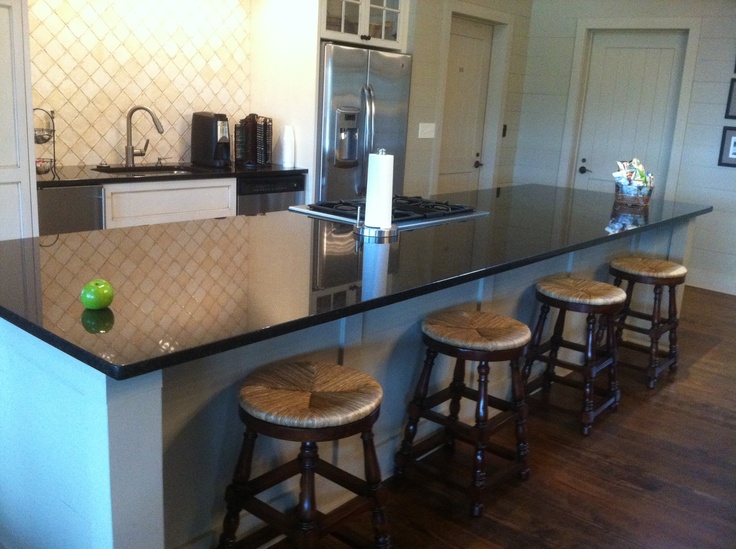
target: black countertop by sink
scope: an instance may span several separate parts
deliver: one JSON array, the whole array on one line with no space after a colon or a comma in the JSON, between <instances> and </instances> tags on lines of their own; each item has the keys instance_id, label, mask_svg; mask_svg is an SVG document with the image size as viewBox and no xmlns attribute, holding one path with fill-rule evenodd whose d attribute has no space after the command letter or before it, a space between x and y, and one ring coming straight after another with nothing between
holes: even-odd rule
<instances>
[{"instance_id":1,"label":"black countertop by sink","mask_svg":"<svg viewBox=\"0 0 736 549\"><path fill-rule=\"evenodd\" d=\"M67 234L0 242L0 317L113 378L123 379L160 369L481 278L617 238L670 225L712 211L711 207L655 200L646 211L623 212L640 225L628 231L610 234L605 229L615 216L614 194L527 185L469 194L437 196L490 211L490 216L403 232L393 244L356 243L349 225L317 220L287 211L268 214ZM108 279L115 289L115 298L108 312L86 312L77 298L83 285L94 277Z\"/></svg>"},{"instance_id":2,"label":"black countertop by sink","mask_svg":"<svg viewBox=\"0 0 736 549\"><path fill-rule=\"evenodd\" d=\"M213 168L194 165L190 163L164 164L171 170L186 169L187 173L136 176L124 173L108 173L95 170L96 166L62 166L56 168L57 177L51 172L41 175L37 175L37 185L38 189L71 186L82 186L129 182L184 180L237 177L256 180L263 177L278 175L307 174L307 169L292 167L288 168L277 164L259 165L235 165L225 168ZM142 167L148 164L140 163L135 166ZM156 167L155 163L147 166Z\"/></svg>"}]
</instances>

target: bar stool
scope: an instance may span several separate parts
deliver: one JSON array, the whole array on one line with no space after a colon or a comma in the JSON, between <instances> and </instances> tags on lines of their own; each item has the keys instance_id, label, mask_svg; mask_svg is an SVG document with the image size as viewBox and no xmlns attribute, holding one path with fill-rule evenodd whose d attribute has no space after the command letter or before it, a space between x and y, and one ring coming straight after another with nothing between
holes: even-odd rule
<instances>
[{"instance_id":1,"label":"bar stool","mask_svg":"<svg viewBox=\"0 0 736 549\"><path fill-rule=\"evenodd\" d=\"M523 371L523 379L527 395L541 387L545 403L552 407L548 397L553 382L581 389L583 394L581 417L583 435L589 435L595 418L606 409L617 410L620 398L617 375L617 352L614 334L616 316L622 308L627 295L623 290L611 284L563 275L558 275L540 280L536 285L536 298L542 305ZM563 333L567 312L586 313L586 331L584 344L563 339ZM552 306L559 310L551 338L545 342L541 342L547 317ZM560 347L583 353L583 363L579 364L558 358ZM601 391L594 386L597 374L605 370L608 374L608 388L603 392L603 399L596 398ZM598 347L596 333L596 315L602 315L600 320L606 333L606 343L604 347ZM547 364L544 373L529 382L531 367L536 360ZM556 374L555 369L558 365L582 376L582 380Z\"/></svg>"},{"instance_id":2,"label":"bar stool","mask_svg":"<svg viewBox=\"0 0 736 549\"><path fill-rule=\"evenodd\" d=\"M422 324L423 340L427 347L426 356L413 399L408 407L408 422L400 449L396 456L396 476L401 478L410 464L437 476L439 472L423 464L418 458L442 447L451 452L456 438L474 446L472 478L468 491L471 501L470 511L473 516L480 516L483 507L481 497L487 483L486 453L493 453L509 462L494 473L494 481L514 473L524 480L529 476L526 423L527 417L519 360L523 355L531 336L529 328L524 324L513 319L488 312L446 311L429 315ZM490 362L510 361L511 381L511 401L488 395L488 379ZM449 386L428 397L430 380L435 359L439 353L456 359L452 381ZM490 437L510 420L515 421L516 448L512 450L490 442ZM414 445L420 417L444 427L428 438ZM475 424L471 425L459 421L462 397L475 402ZM478 361L477 390L465 386L465 364L467 360ZM446 401L450 402L447 415L437 412L433 409ZM490 408L501 410L491 418Z\"/></svg>"},{"instance_id":3,"label":"bar stool","mask_svg":"<svg viewBox=\"0 0 736 549\"><path fill-rule=\"evenodd\" d=\"M646 374L648 388L654 388L659 374L667 368L675 372L678 363L677 328L679 323L676 299L676 287L685 282L687 270L684 266L670 261L645 257L626 256L612 260L609 271L614 278L614 285L621 286L623 280L627 280L626 299L623 310L617 319L616 334L617 344L621 347L630 348L649 355L648 365L643 368ZM631 303L636 283L652 285L654 290L653 311L649 313L631 309ZM647 335L650 341L648 346L622 339L624 329ZM668 311L666 319L662 319L661 310L663 287L668 287ZM659 342L664 333L669 333L669 349L665 352L660 351ZM629 316L649 322L649 327L637 326L626 322ZM635 364L621 362L621 364L641 369Z\"/></svg>"},{"instance_id":4,"label":"bar stool","mask_svg":"<svg viewBox=\"0 0 736 549\"><path fill-rule=\"evenodd\" d=\"M247 540L235 541L241 509L248 511L297 543L299 547L315 547L318 539L334 531L344 519L371 508L376 548L390 548L391 544L385 513L384 491L374 445L372 427L379 415L382 387L368 375L340 365L320 362L289 362L259 368L245 378L239 390L240 418L246 426L244 440L232 482L226 491L227 510L218 547L223 548L249 546ZM318 454L317 442L337 440L360 433L364 452L365 481L321 459ZM283 440L301 442L301 450L298 457L255 478L250 478L255 444L259 434ZM293 512L281 512L257 497L260 493L296 475L300 475L299 503ZM315 473L357 494L354 498L326 514L317 511L315 488Z\"/></svg>"}]
</instances>

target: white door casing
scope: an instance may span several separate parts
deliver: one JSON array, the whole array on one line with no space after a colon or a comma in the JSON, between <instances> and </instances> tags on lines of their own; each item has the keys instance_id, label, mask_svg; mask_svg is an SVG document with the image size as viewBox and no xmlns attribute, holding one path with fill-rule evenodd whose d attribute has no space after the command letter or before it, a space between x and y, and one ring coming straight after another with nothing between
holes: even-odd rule
<instances>
[{"instance_id":1,"label":"white door casing","mask_svg":"<svg viewBox=\"0 0 736 549\"><path fill-rule=\"evenodd\" d=\"M35 177L31 160L32 156L30 138L32 127L30 88L30 70L26 0L0 0L0 96L0 189L0 240L30 237L37 233L37 224L32 213L36 210Z\"/></svg>"},{"instance_id":2,"label":"white door casing","mask_svg":"<svg viewBox=\"0 0 736 549\"><path fill-rule=\"evenodd\" d=\"M575 187L606 191L613 188L612 172L617 170L616 161L639 158L647 169L656 175L654 199L664 197L680 86L687 36L683 31L606 31L594 31L577 154L578 167L573 174Z\"/></svg>"},{"instance_id":3,"label":"white door casing","mask_svg":"<svg viewBox=\"0 0 736 549\"><path fill-rule=\"evenodd\" d=\"M509 13L488 8L461 0L443 0L442 27L439 49L440 54L437 60L437 82L443 83L443 92L438 95L433 110L437 120L443 120L445 87L447 80L447 65L453 16L459 16L486 22L493 25L493 38L485 113L485 123L481 156L484 160L480 172L479 189L489 189L493 187L496 174L496 161L501 143L512 50L512 39L514 35L514 16ZM432 161L429 172L430 181L429 188L429 195L438 193L438 185L441 143L441 137L433 145Z\"/></svg>"},{"instance_id":4,"label":"white door casing","mask_svg":"<svg viewBox=\"0 0 736 549\"><path fill-rule=\"evenodd\" d=\"M697 48L699 41L701 20L694 18L623 18L617 19L578 19L577 27L562 146L556 184L560 186L572 186L575 172L580 166L577 153L582 119L583 104L594 31L606 30L683 31L687 34L681 81L690 82L694 77ZM673 199L676 193L680 169L680 163L690 102L691 86L681 86L678 95L667 172L668 185L664 186L664 199Z\"/></svg>"},{"instance_id":5,"label":"white door casing","mask_svg":"<svg viewBox=\"0 0 736 549\"><path fill-rule=\"evenodd\" d=\"M453 15L447 70L447 80L443 115L440 163L438 186L438 192L472 191L478 188L483 140L490 60L493 35L493 27L488 23Z\"/></svg>"}]
</instances>

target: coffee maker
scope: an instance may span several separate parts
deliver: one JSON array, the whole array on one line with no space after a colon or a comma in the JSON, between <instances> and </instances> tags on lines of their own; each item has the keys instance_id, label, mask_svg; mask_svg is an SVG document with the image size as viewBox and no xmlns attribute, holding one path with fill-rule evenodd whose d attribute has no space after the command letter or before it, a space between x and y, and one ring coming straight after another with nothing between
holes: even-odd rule
<instances>
[{"instance_id":1,"label":"coffee maker","mask_svg":"<svg viewBox=\"0 0 736 549\"><path fill-rule=\"evenodd\" d=\"M192 115L191 138L191 160L193 164L210 167L230 167L230 139L228 119L225 114L205 112L196 112Z\"/></svg>"}]
</instances>

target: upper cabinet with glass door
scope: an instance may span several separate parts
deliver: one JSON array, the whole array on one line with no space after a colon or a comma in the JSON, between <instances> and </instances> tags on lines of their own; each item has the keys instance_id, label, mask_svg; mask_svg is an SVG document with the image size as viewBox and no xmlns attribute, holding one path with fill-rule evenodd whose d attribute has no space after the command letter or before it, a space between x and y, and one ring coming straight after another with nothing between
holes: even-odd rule
<instances>
[{"instance_id":1,"label":"upper cabinet with glass door","mask_svg":"<svg viewBox=\"0 0 736 549\"><path fill-rule=\"evenodd\" d=\"M321 37L324 39L355 43L373 47L404 51L406 47L408 19L408 8L409 0L321 0Z\"/></svg>"}]
</instances>

